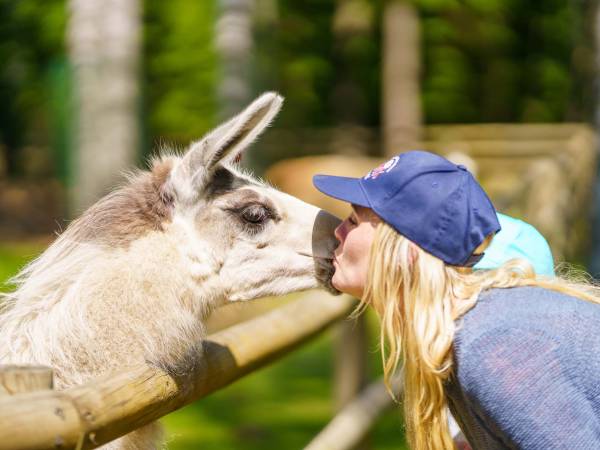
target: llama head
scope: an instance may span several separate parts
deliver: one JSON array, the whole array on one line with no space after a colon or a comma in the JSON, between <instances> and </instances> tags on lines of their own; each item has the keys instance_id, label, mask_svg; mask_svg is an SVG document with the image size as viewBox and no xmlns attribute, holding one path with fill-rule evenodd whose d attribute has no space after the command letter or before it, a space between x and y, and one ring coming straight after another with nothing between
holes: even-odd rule
<instances>
[{"instance_id":1,"label":"llama head","mask_svg":"<svg viewBox=\"0 0 600 450\"><path fill-rule=\"evenodd\" d=\"M223 301L245 300L323 286L334 292L330 282L333 269L331 262L332 252L337 243L332 232L339 220L329 214L296 198L283 193L245 173L237 165L242 153L269 124L280 109L283 99L274 93L266 93L257 99L238 115L215 129L198 142L193 143L183 156L175 160L162 190L161 199L169 205L171 220L165 230L176 242L193 283L210 287L212 297Z\"/></svg>"},{"instance_id":2,"label":"llama head","mask_svg":"<svg viewBox=\"0 0 600 450\"><path fill-rule=\"evenodd\" d=\"M128 364L142 356L165 365L179 364L191 344L203 337L197 321L225 301L245 300L323 286L331 290L332 254L337 242L332 233L339 220L317 208L272 188L240 170L235 162L243 150L266 128L281 106L282 98L270 93L260 97L241 113L192 145L182 156L166 156L155 161L150 169L131 176L128 183L98 201L73 222L48 249L15 277L16 291L0 296L0 301L10 306L0 312L0 335L11 346L0 346L0 360L33 361L58 367L65 383L80 382L90 376Z\"/></svg>"}]
</instances>

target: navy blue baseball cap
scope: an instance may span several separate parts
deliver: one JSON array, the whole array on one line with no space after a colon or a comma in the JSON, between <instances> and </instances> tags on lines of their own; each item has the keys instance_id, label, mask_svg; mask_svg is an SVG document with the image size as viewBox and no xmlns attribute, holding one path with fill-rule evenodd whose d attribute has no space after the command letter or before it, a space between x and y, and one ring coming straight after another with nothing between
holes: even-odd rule
<instances>
[{"instance_id":1,"label":"navy blue baseball cap","mask_svg":"<svg viewBox=\"0 0 600 450\"><path fill-rule=\"evenodd\" d=\"M464 166L455 164L440 156L426 151L409 151L396 156L372 170L362 178L317 175L313 176L313 183L318 190L331 197L371 209L383 220L404 236L426 251L451 265L470 267L477 263L484 255L473 255L474 250L482 243L487 236L501 230L495 209L484 190Z\"/></svg>"}]
</instances>

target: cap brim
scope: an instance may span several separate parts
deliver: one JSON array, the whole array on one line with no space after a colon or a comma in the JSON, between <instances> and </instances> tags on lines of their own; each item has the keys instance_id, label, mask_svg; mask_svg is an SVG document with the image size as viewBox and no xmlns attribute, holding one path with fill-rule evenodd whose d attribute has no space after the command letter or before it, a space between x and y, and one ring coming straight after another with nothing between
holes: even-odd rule
<instances>
[{"instance_id":1,"label":"cap brim","mask_svg":"<svg viewBox=\"0 0 600 450\"><path fill-rule=\"evenodd\" d=\"M318 190L324 194L337 199L364 207L371 208L371 206L364 192L360 183L360 179L356 178L345 177L325 175L315 175L313 178L313 184Z\"/></svg>"}]
</instances>

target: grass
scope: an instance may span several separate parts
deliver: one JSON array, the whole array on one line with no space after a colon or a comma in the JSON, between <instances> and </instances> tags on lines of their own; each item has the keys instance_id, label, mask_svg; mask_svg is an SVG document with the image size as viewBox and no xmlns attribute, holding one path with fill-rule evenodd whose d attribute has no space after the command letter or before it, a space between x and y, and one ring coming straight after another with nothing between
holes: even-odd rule
<instances>
[{"instance_id":1,"label":"grass","mask_svg":"<svg viewBox=\"0 0 600 450\"><path fill-rule=\"evenodd\" d=\"M170 450L191 450L200 448L204 450L253 449L299 449L304 447L327 423L333 417L332 400L332 334L327 332L316 339L266 368L247 376L230 386L178 411L165 416L163 420ZM18 271L27 261L41 252L47 243L42 240L21 242L0 243L0 284ZM371 435L372 447L381 450L407 448L403 438L401 418L397 407L379 419ZM373 376L378 376L380 364L379 356L374 343L369 355ZM374 320L371 316L369 324L373 325Z\"/></svg>"},{"instance_id":2,"label":"grass","mask_svg":"<svg viewBox=\"0 0 600 450\"><path fill-rule=\"evenodd\" d=\"M5 283L9 278L17 273L19 269L23 267L27 262L36 256L46 247L48 240L43 238L33 240L10 242L0 242L0 292L9 290L11 288Z\"/></svg>"}]
</instances>

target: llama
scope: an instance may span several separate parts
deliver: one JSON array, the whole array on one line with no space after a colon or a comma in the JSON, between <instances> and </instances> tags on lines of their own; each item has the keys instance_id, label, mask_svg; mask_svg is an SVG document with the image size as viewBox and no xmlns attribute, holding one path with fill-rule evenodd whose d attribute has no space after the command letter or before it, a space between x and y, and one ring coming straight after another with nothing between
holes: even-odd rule
<instances>
[{"instance_id":1,"label":"llama","mask_svg":"<svg viewBox=\"0 0 600 450\"><path fill-rule=\"evenodd\" d=\"M183 156L165 155L152 162L151 169L131 175L125 185L104 197L71 224L42 255L27 266L12 280L17 289L0 297L0 363L48 365L54 369L56 388L63 389L136 363L148 361L170 370L179 370L192 363L185 358L204 336L203 323L213 309L228 302L243 301L321 286L333 291L330 281L333 270L331 258L336 242L332 232L339 219L274 188L244 172L237 164L242 151L268 126L281 107L283 99L274 93L265 93L242 112L192 145ZM102 447L113 449L145 449L161 447L160 427L155 422Z\"/></svg>"}]
</instances>

